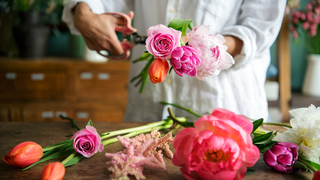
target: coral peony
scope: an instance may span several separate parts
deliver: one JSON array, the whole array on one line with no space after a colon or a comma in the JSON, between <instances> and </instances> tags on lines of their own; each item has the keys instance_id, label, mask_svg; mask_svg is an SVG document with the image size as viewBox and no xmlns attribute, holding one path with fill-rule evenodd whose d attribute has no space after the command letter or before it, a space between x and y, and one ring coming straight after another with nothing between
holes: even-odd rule
<instances>
[{"instance_id":1,"label":"coral peony","mask_svg":"<svg viewBox=\"0 0 320 180\"><path fill-rule=\"evenodd\" d=\"M194 28L189 34L189 40L188 44L196 49L202 54L198 56L201 60L201 65L197 69L197 74L196 78L202 80L213 75L217 75L221 72L219 71L230 68L234 63L234 59L230 54L226 52L228 46L222 45L225 41L224 37L220 35L209 35L209 26L200 25Z\"/></svg>"},{"instance_id":2,"label":"coral peony","mask_svg":"<svg viewBox=\"0 0 320 180\"><path fill-rule=\"evenodd\" d=\"M74 139L73 144L74 149L79 153L83 155L84 157L88 158L90 157L99 151L100 152L102 152L104 148L104 146L101 142L101 138L94 127L90 126L86 126L86 129L83 129L75 133L71 139Z\"/></svg>"},{"instance_id":3,"label":"coral peony","mask_svg":"<svg viewBox=\"0 0 320 180\"><path fill-rule=\"evenodd\" d=\"M18 167L22 167L23 168L28 166L36 162L41 158L43 154L42 147L38 144L34 142L28 141L19 144L12 149L7 155L3 156L3 160L6 164Z\"/></svg>"},{"instance_id":4,"label":"coral peony","mask_svg":"<svg viewBox=\"0 0 320 180\"><path fill-rule=\"evenodd\" d=\"M151 63L151 64L148 70L148 73L150 77L151 82L155 84L163 82L168 72L169 68L168 62L166 60L156 59Z\"/></svg>"},{"instance_id":5,"label":"coral peony","mask_svg":"<svg viewBox=\"0 0 320 180\"><path fill-rule=\"evenodd\" d=\"M207 115L202 117L194 123L195 128L187 128L179 132L175 137L173 145L175 149L175 153L172 161L175 166L180 166L183 174L188 180L195 179L241 179L245 176L246 168L254 165L258 160L260 155L259 150L256 146L252 144L252 140L250 136L253 126L251 122L245 117L241 115L237 115L225 109L215 109L211 115Z\"/></svg>"},{"instance_id":6,"label":"coral peony","mask_svg":"<svg viewBox=\"0 0 320 180\"><path fill-rule=\"evenodd\" d=\"M147 31L148 37L146 40L146 50L156 58L161 59L170 59L172 51L177 47L180 47L180 42L181 32L163 25L161 24L154 26L150 27Z\"/></svg>"},{"instance_id":7,"label":"coral peony","mask_svg":"<svg viewBox=\"0 0 320 180\"><path fill-rule=\"evenodd\" d=\"M65 168L63 164L59 162L53 162L55 163L50 163L45 166L42 172L42 175L41 180L62 180L65 174Z\"/></svg>"},{"instance_id":8,"label":"coral peony","mask_svg":"<svg viewBox=\"0 0 320 180\"><path fill-rule=\"evenodd\" d=\"M170 63L173 67L174 71L180 76L184 76L182 75L185 74L189 76L195 76L197 75L197 71L196 69L201 63L201 61L198 56L201 53L196 49L190 46L181 46L183 47L178 47L173 51L171 56Z\"/></svg>"}]
</instances>

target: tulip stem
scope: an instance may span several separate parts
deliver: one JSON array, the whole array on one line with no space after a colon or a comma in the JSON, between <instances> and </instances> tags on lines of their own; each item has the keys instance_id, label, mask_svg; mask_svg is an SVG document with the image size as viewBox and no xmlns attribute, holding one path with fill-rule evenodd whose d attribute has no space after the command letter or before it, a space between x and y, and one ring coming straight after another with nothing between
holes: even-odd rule
<instances>
[{"instance_id":1,"label":"tulip stem","mask_svg":"<svg viewBox=\"0 0 320 180\"><path fill-rule=\"evenodd\" d=\"M292 128L292 126L280 123L266 122L262 124L267 125L271 125L284 126L285 127Z\"/></svg>"},{"instance_id":2,"label":"tulip stem","mask_svg":"<svg viewBox=\"0 0 320 180\"><path fill-rule=\"evenodd\" d=\"M149 123L149 124L137 127L125 129L113 131L105 133L104 133L101 135L101 139L104 139L118 135L129 133L134 131L138 131L146 129L151 129L157 127L166 126L166 128L168 124L169 128L171 127L173 123L171 119L170 120L156 121L158 122ZM183 122L186 121L186 118L182 117L177 117L176 119L179 121Z\"/></svg>"},{"instance_id":3,"label":"tulip stem","mask_svg":"<svg viewBox=\"0 0 320 180\"><path fill-rule=\"evenodd\" d=\"M78 130L82 130L78 127L80 126L77 126L74 119L68 117L62 116L64 115L59 115L60 118L65 120L69 120L73 126L74 127Z\"/></svg>"},{"instance_id":4,"label":"tulip stem","mask_svg":"<svg viewBox=\"0 0 320 180\"><path fill-rule=\"evenodd\" d=\"M61 162L65 167L65 164L70 161L73 157L76 157L74 156L78 153L77 152L73 152L75 153L70 154L66 159Z\"/></svg>"},{"instance_id":5,"label":"tulip stem","mask_svg":"<svg viewBox=\"0 0 320 180\"><path fill-rule=\"evenodd\" d=\"M200 118L201 117L203 116L201 115L196 113L190 109L186 108L176 104L166 102L162 101L160 101L160 103L166 105L170 105L184 110Z\"/></svg>"}]
</instances>

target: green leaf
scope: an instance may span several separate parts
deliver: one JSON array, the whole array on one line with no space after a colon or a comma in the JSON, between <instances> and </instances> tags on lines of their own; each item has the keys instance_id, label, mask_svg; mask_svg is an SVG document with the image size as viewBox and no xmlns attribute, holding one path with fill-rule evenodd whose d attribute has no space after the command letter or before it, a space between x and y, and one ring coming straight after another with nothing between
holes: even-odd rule
<instances>
[{"instance_id":1,"label":"green leaf","mask_svg":"<svg viewBox=\"0 0 320 180\"><path fill-rule=\"evenodd\" d=\"M57 152L46 157L41 159L38 161L23 169L21 170L23 171L28 169L38 164L51 159L62 157L66 156L76 151L73 149L70 150Z\"/></svg>"},{"instance_id":2,"label":"green leaf","mask_svg":"<svg viewBox=\"0 0 320 180\"><path fill-rule=\"evenodd\" d=\"M171 66L169 71L169 75L173 69L173 66Z\"/></svg>"},{"instance_id":3,"label":"green leaf","mask_svg":"<svg viewBox=\"0 0 320 180\"><path fill-rule=\"evenodd\" d=\"M299 161L296 161L293 167L295 169L303 169L307 170L308 168L305 164Z\"/></svg>"},{"instance_id":4,"label":"green leaf","mask_svg":"<svg viewBox=\"0 0 320 180\"><path fill-rule=\"evenodd\" d=\"M189 127L194 127L194 123L192 122L181 122L184 128L185 126L186 128Z\"/></svg>"},{"instance_id":5,"label":"green leaf","mask_svg":"<svg viewBox=\"0 0 320 180\"><path fill-rule=\"evenodd\" d=\"M255 170L250 168L247 168L247 169L246 175L249 175L253 173L254 171L255 173Z\"/></svg>"},{"instance_id":6,"label":"green leaf","mask_svg":"<svg viewBox=\"0 0 320 180\"><path fill-rule=\"evenodd\" d=\"M74 157L64 165L66 167L71 166L77 164L80 160L84 158L84 156L80 154L78 154Z\"/></svg>"},{"instance_id":7,"label":"green leaf","mask_svg":"<svg viewBox=\"0 0 320 180\"><path fill-rule=\"evenodd\" d=\"M48 151L44 152L42 158L43 158L49 155L60 151L64 151L65 150L69 148L67 147L72 147L73 149L72 141L74 140L71 140L70 143L67 143L61 146Z\"/></svg>"},{"instance_id":8,"label":"green leaf","mask_svg":"<svg viewBox=\"0 0 320 180\"><path fill-rule=\"evenodd\" d=\"M269 141L269 142L262 144L255 144L259 149L260 153L263 153L272 148L274 145L275 144L278 142L274 141Z\"/></svg>"},{"instance_id":9,"label":"green leaf","mask_svg":"<svg viewBox=\"0 0 320 180\"><path fill-rule=\"evenodd\" d=\"M91 120L92 119L90 119L87 124L87 126L93 126L93 124Z\"/></svg>"},{"instance_id":10,"label":"green leaf","mask_svg":"<svg viewBox=\"0 0 320 180\"><path fill-rule=\"evenodd\" d=\"M265 134L254 138L253 140L253 144L260 142L264 142L264 141L269 139L269 138L273 136L273 131L272 131L270 132L269 132Z\"/></svg>"},{"instance_id":11,"label":"green leaf","mask_svg":"<svg viewBox=\"0 0 320 180\"><path fill-rule=\"evenodd\" d=\"M193 23L192 19L183 19L175 18L171 20L168 26L169 27L173 28L174 29L178 30L182 32L182 33L181 37L182 36L186 33L187 29L188 28L192 30L193 28Z\"/></svg>"},{"instance_id":12,"label":"green leaf","mask_svg":"<svg viewBox=\"0 0 320 180\"><path fill-rule=\"evenodd\" d=\"M306 157L300 154L299 153L298 161L299 161L308 167L308 169L309 169L314 172L319 170L320 168L320 164L318 164L310 160Z\"/></svg>"},{"instance_id":13,"label":"green leaf","mask_svg":"<svg viewBox=\"0 0 320 180\"><path fill-rule=\"evenodd\" d=\"M152 55L148 52L145 52L145 53L141 55L138 59L137 59L132 62L135 63L141 61L145 61L149 59Z\"/></svg>"},{"instance_id":14,"label":"green leaf","mask_svg":"<svg viewBox=\"0 0 320 180\"><path fill-rule=\"evenodd\" d=\"M262 141L256 142L255 145L260 144L264 144L268 142L272 141L272 140L277 134L277 132L273 132L270 137Z\"/></svg>"},{"instance_id":15,"label":"green leaf","mask_svg":"<svg viewBox=\"0 0 320 180\"><path fill-rule=\"evenodd\" d=\"M262 119L255 120L253 123L253 129L251 133L252 133L263 123L263 119L261 118Z\"/></svg>"}]
</instances>

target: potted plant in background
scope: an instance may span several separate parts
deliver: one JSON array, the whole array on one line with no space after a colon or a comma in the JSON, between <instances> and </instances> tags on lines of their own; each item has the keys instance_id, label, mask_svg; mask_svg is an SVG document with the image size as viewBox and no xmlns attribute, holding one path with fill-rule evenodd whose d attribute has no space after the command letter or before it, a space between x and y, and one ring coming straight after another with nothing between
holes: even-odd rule
<instances>
[{"instance_id":1,"label":"potted plant in background","mask_svg":"<svg viewBox=\"0 0 320 180\"><path fill-rule=\"evenodd\" d=\"M320 0L312 0L307 4L305 9L301 9L293 8L291 14L291 29L290 29L296 43L298 43L301 37L305 39L306 47L309 53L308 58L307 56L308 61L308 65L303 84L302 91L303 94L307 95L320 97L320 85L319 81L320 77L320 21Z\"/></svg>"},{"instance_id":2,"label":"potted plant in background","mask_svg":"<svg viewBox=\"0 0 320 180\"><path fill-rule=\"evenodd\" d=\"M42 0L14 0L14 7L15 11L19 13L17 24L13 29L15 39L19 52L19 56L23 58L40 58L45 55L50 28L43 24L50 22L55 22L57 18L53 18L56 16L50 16L56 7L63 4L63 0L48 0L50 1Z\"/></svg>"}]
</instances>

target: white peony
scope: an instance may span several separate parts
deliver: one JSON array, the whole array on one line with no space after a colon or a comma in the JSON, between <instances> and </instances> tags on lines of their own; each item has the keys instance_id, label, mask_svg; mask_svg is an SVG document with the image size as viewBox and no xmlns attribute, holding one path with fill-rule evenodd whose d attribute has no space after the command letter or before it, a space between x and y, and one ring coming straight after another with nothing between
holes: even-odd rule
<instances>
[{"instance_id":1,"label":"white peony","mask_svg":"<svg viewBox=\"0 0 320 180\"><path fill-rule=\"evenodd\" d=\"M316 108L314 105L310 105L309 108L301 108L290 111L290 114L294 117L290 121L292 128L287 130L283 133L277 133L279 134L273 139L280 142L290 142L299 145L299 151L305 156L309 159L314 162L319 163L320 151L320 107Z\"/></svg>"}]
</instances>

